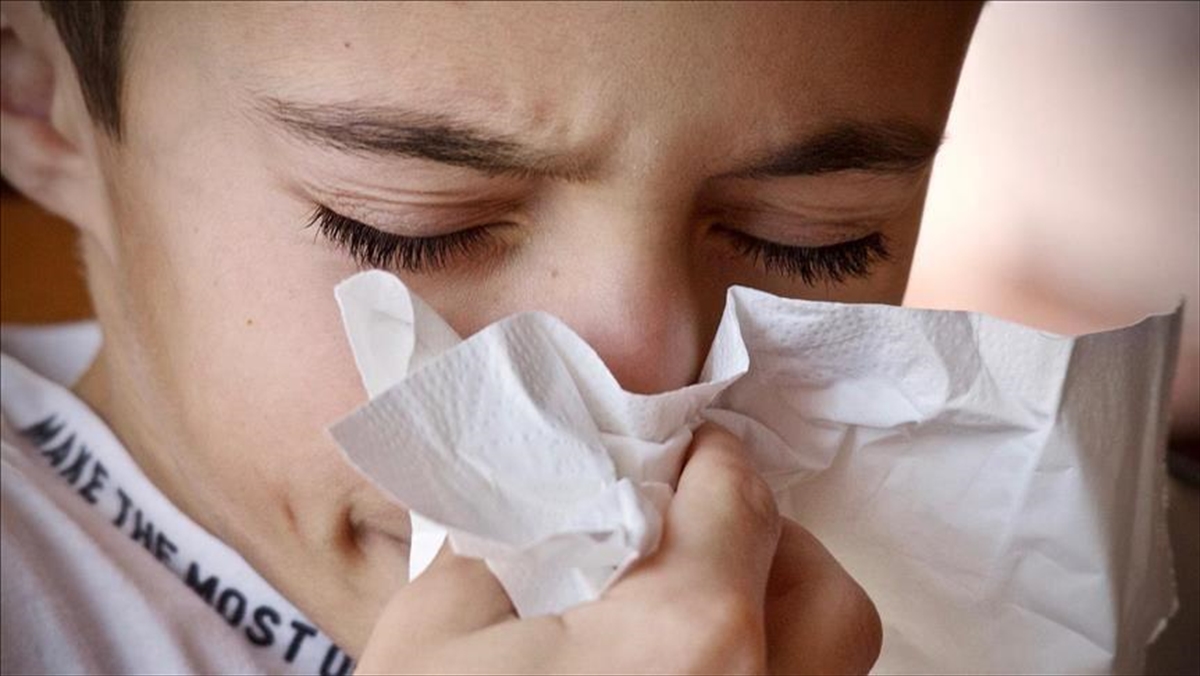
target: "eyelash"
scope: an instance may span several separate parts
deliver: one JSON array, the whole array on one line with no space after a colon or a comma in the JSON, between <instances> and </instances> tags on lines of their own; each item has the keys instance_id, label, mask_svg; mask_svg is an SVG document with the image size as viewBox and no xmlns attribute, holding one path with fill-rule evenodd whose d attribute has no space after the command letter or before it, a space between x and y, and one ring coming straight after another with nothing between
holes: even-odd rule
<instances>
[{"instance_id":1,"label":"eyelash","mask_svg":"<svg viewBox=\"0 0 1200 676\"><path fill-rule=\"evenodd\" d=\"M314 211L306 227L315 227L325 237L344 250L361 265L374 268L396 268L415 273L431 272L442 269L459 257L467 258L494 243L494 236L488 229L496 224L478 226L443 235L427 237L409 237L386 232L341 215L320 204Z\"/></svg>"},{"instance_id":2,"label":"eyelash","mask_svg":"<svg viewBox=\"0 0 1200 676\"><path fill-rule=\"evenodd\" d=\"M722 233L729 238L738 253L752 260L767 272L791 278L798 278L809 287L821 281L837 284L844 283L847 279L868 277L876 264L889 261L891 257L887 237L882 233L876 232L859 239L820 247L804 247L784 245L756 238L736 230L719 226Z\"/></svg>"},{"instance_id":3,"label":"eyelash","mask_svg":"<svg viewBox=\"0 0 1200 676\"><path fill-rule=\"evenodd\" d=\"M374 268L395 268L414 273L426 273L442 270L458 258L469 258L497 242L490 229L500 224L481 225L440 236L411 237L388 233L337 213L319 204L310 217L306 227L315 227L320 234L345 251L361 265ZM760 265L766 272L800 280L810 286L822 281L838 284L852 278L867 278L876 264L890 260L891 256L886 236L877 232L857 240L820 247L804 247L784 245L763 240L718 224L715 228L725 235L738 253Z\"/></svg>"}]
</instances>

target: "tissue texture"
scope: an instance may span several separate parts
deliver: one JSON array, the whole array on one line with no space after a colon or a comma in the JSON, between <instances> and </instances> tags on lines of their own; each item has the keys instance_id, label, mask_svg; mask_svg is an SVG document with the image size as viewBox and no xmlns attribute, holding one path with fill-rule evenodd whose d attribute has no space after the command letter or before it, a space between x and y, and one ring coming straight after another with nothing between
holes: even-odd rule
<instances>
[{"instance_id":1,"label":"tissue texture","mask_svg":"<svg viewBox=\"0 0 1200 676\"><path fill-rule=\"evenodd\" d=\"M653 551L692 430L708 418L739 434L786 514L812 530L874 598L885 624L884 648L875 672L1124 672L1140 670L1146 643L1174 608L1174 584L1164 518L1166 405L1181 313L1154 316L1126 329L1076 338L1055 336L978 314L800 301L739 287L729 289L725 312L698 384L670 392L645 396L624 391L594 351L562 322L541 312L509 317L463 340L393 275L373 270L350 278L336 289L348 336L370 401L331 429L355 466L414 513L412 577L424 569L446 536L457 553L485 559L523 615L553 613L595 598L632 562Z\"/></svg>"}]
</instances>

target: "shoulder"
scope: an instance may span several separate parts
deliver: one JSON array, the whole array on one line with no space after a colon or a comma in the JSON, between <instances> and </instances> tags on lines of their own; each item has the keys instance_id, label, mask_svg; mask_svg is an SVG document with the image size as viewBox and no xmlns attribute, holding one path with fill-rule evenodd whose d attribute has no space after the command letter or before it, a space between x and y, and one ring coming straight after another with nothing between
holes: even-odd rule
<instances>
[{"instance_id":1,"label":"shoulder","mask_svg":"<svg viewBox=\"0 0 1200 676\"><path fill-rule=\"evenodd\" d=\"M47 381L10 356L2 355L3 398L0 428L0 673L113 673L154 671L163 673L262 672L253 655L195 593L131 539L128 529L115 528L112 520L122 514L116 490L105 480L108 473L96 452L77 436L79 419L66 426L61 414L70 407L69 392Z\"/></svg>"},{"instance_id":2,"label":"shoulder","mask_svg":"<svg viewBox=\"0 0 1200 676\"><path fill-rule=\"evenodd\" d=\"M87 541L78 524L61 508L55 485L45 480L44 472L33 463L7 428L0 449L0 634L3 640L0 655L3 673L100 672L107 666L83 619L87 614L87 579L79 579L77 566L71 564L72 556L94 558L94 548L81 545Z\"/></svg>"}]
</instances>

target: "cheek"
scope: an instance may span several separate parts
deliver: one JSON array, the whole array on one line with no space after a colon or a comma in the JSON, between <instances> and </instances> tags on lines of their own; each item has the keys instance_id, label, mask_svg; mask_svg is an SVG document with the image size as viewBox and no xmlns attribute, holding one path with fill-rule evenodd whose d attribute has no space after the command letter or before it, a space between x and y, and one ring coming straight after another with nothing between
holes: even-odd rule
<instances>
[{"instance_id":1,"label":"cheek","mask_svg":"<svg viewBox=\"0 0 1200 676\"><path fill-rule=\"evenodd\" d=\"M158 205L171 205L128 225L146 235L129 245L125 268L135 277L126 283L141 298L131 311L140 317L144 343L155 357L155 382L177 428L172 436L185 446L176 455L187 469L214 480L205 483L208 499L254 507L278 507L283 499L303 493L312 509L328 509L337 492L328 488L358 483L323 430L365 399L343 331L332 287L354 269L314 241L311 231L302 230L303 220L285 221L290 211L278 204L256 204L237 195L268 195L268 186L219 186L206 195L192 182L173 182L189 189L172 194L165 188ZM218 194L235 196L217 200Z\"/></svg>"}]
</instances>

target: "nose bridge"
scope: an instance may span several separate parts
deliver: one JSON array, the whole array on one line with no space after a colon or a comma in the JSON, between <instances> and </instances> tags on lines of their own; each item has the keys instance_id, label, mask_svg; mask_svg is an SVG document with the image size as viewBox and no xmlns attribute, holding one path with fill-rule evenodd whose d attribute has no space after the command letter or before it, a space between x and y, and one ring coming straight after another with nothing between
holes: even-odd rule
<instances>
[{"instance_id":1,"label":"nose bridge","mask_svg":"<svg viewBox=\"0 0 1200 676\"><path fill-rule=\"evenodd\" d=\"M596 350L625 389L643 394L677 389L693 382L700 369L707 329L701 299L697 297L685 228L643 215L625 216L619 226L610 221L597 229L587 245L579 249L563 273L571 278L564 288L576 291L564 295L559 315Z\"/></svg>"}]
</instances>

